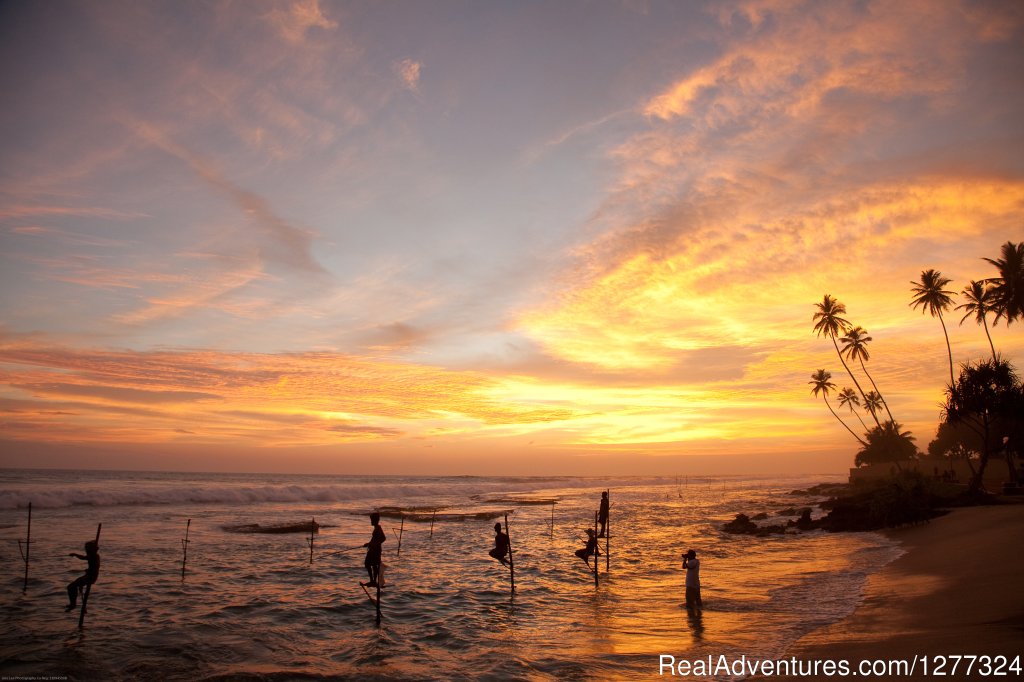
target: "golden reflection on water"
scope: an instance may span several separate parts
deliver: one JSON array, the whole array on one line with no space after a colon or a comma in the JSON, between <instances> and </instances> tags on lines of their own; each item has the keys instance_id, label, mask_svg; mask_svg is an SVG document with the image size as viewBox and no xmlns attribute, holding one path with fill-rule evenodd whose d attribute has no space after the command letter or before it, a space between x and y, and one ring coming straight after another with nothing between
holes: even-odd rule
<instances>
[{"instance_id":1,"label":"golden reflection on water","mask_svg":"<svg viewBox=\"0 0 1024 682\"><path fill-rule=\"evenodd\" d=\"M686 487L666 485L613 489L609 564L599 559L599 582L573 551L583 546L584 530L592 525L600 489L558 489L552 534L550 506L521 505L509 516L518 590L511 596L508 571L486 554L493 545L493 520L471 516L436 523L405 521L401 556L397 556L398 520L384 518L386 578L380 627L374 623L374 608L357 584L366 579L361 550L331 554L367 541L371 524L350 504L209 505L188 511L192 529L188 573L181 581L179 531L185 527L183 510L159 506L98 509L104 516L103 573L90 606L90 636L83 648L106 653L87 657L93 673L119 680L119 665L139 676L161 671L162 678L238 673L352 676L379 675L386 679L618 679L656 676L660 654L692 658L721 654L774 655L808 630L836 619L852 608L860 582L851 572L871 568L884 544L875 536L809 534L798 537L749 538L725 535L718 528L738 511L776 510L795 502L778 489L724 484ZM312 565L304 535L238 535L221 530L230 523L304 519L314 514L323 526L316 540ZM72 509L40 513L38 547L57 545L88 533L91 522ZM49 598L20 601L11 622L60 641L68 623L51 620ZM681 554L692 547L700 556L705 609L699 617L685 610ZM68 574L67 561L41 552L36 574L49 594L59 593ZM459 499L466 512L501 511L504 505ZM391 504L402 500L381 499L372 504Z\"/></svg>"}]
</instances>

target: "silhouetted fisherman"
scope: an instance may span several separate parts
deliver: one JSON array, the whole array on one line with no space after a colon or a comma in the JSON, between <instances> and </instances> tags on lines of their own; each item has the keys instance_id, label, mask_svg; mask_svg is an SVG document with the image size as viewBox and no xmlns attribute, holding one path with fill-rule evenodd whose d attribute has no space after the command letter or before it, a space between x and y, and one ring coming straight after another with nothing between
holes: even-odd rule
<instances>
[{"instance_id":1,"label":"silhouetted fisherman","mask_svg":"<svg viewBox=\"0 0 1024 682\"><path fill-rule=\"evenodd\" d=\"M489 555L495 559L499 560L503 565L508 566L506 558L509 552L509 538L507 534L502 531L502 524L499 522L494 525L495 535L495 547L489 551Z\"/></svg>"},{"instance_id":2,"label":"silhouetted fisherman","mask_svg":"<svg viewBox=\"0 0 1024 682\"><path fill-rule=\"evenodd\" d=\"M380 516L377 512L370 513L370 521L374 528L370 541L363 546L368 548L364 564L366 568L370 579L366 586L369 587L377 587L380 574L381 562L382 545L386 540L386 536L383 530L379 524Z\"/></svg>"},{"instance_id":3,"label":"silhouetted fisherman","mask_svg":"<svg viewBox=\"0 0 1024 682\"><path fill-rule=\"evenodd\" d=\"M98 578L100 567L100 557L98 551L98 544L94 541L87 541L84 546L86 553L85 555L74 553L68 555L88 562L87 566L86 573L68 584L67 589L69 599L69 603L65 610L70 611L76 608L78 593L87 585L94 584Z\"/></svg>"},{"instance_id":4,"label":"silhouetted fisherman","mask_svg":"<svg viewBox=\"0 0 1024 682\"><path fill-rule=\"evenodd\" d=\"M603 491L599 511L598 518L600 529L598 537L604 537L606 533L606 526L609 515L609 506L608 491Z\"/></svg>"},{"instance_id":5,"label":"silhouetted fisherman","mask_svg":"<svg viewBox=\"0 0 1024 682\"><path fill-rule=\"evenodd\" d=\"M589 558L593 556L597 557L600 553L596 537L593 529L587 528L586 530L588 537L586 545L583 549L576 550L575 554L587 563L589 568Z\"/></svg>"}]
</instances>

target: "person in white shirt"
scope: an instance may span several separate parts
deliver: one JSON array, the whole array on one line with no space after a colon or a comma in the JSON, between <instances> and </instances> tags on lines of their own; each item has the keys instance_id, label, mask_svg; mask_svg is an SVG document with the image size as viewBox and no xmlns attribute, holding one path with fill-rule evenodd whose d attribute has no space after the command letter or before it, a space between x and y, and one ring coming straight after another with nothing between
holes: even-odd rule
<instances>
[{"instance_id":1,"label":"person in white shirt","mask_svg":"<svg viewBox=\"0 0 1024 682\"><path fill-rule=\"evenodd\" d=\"M700 566L700 562L696 557L696 552L691 549L683 555L683 567L686 571L685 588L685 592L686 606L688 611L701 613L702 609L702 602L700 588L700 579L699 574Z\"/></svg>"}]
</instances>

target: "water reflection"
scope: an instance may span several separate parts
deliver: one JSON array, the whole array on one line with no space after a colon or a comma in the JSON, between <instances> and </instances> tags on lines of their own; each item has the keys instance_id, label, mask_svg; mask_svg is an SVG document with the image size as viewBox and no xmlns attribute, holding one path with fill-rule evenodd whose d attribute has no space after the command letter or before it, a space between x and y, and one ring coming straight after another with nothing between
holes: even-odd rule
<instances>
[{"instance_id":1,"label":"water reflection","mask_svg":"<svg viewBox=\"0 0 1024 682\"><path fill-rule=\"evenodd\" d=\"M404 521L401 556L390 539L383 548L387 567L380 628L375 627L375 607L357 583L367 578L360 553L330 554L366 540L366 508L407 503L402 495L343 503L237 503L122 506L52 509L39 516L38 547L56 546L68 535L85 534L103 517L106 573L75 654L87 661L83 676L119 679L104 667L112 659L138 677L180 679L252 671L261 675L372 677L386 679L543 679L550 677L613 679L649 677L657 672L658 656L774 652L817 624L844 615L859 587L849 573L879 563L863 553L881 545L875 536L731 537L718 530L737 510L772 509L772 497L746 485L732 484L706 490L690 485L684 501L672 485L613 488L609 571L600 557L600 584L575 554L583 529L591 525L597 498L593 490L563 488L550 491L561 500L553 510L546 506L524 506L509 516L514 551L516 591L511 595L508 571L487 554L494 544L493 519L468 517L428 523ZM41 551L33 569L38 581L34 598L16 602L12 591L21 584L0 585L0 597L14 606L0 624L0 646L22 659L59 665L61 653L47 648L63 633L45 593L59 594L67 565ZM322 526L311 565L305 536L244 536L222 532L223 525L315 517ZM679 554L692 546L700 553L705 613L689 615L683 606L685 577ZM180 582L180 528L192 518L186 583ZM21 531L17 515L0 510L0 539L12 543ZM431 492L430 504L467 505L467 496L456 491L443 498ZM495 484L457 481L450 486ZM33 672L24 664L14 672Z\"/></svg>"},{"instance_id":2,"label":"water reflection","mask_svg":"<svg viewBox=\"0 0 1024 682\"><path fill-rule=\"evenodd\" d=\"M699 611L688 611L687 616L688 623L692 633L694 643L699 644L703 642L704 625L703 620L703 610Z\"/></svg>"}]
</instances>

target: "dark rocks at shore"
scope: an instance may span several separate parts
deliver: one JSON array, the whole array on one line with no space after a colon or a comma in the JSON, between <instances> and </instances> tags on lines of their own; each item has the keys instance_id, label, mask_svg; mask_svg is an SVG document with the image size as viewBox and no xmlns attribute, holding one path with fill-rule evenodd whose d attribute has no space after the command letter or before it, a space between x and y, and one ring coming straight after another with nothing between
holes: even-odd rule
<instances>
[{"instance_id":1,"label":"dark rocks at shore","mask_svg":"<svg viewBox=\"0 0 1024 682\"><path fill-rule=\"evenodd\" d=\"M792 490L789 494L793 496L803 496L836 497L851 491L851 485L847 483L823 483L811 487L807 489L800 489Z\"/></svg>"},{"instance_id":2,"label":"dark rocks at shore","mask_svg":"<svg viewBox=\"0 0 1024 682\"><path fill-rule=\"evenodd\" d=\"M738 514L734 520L723 525L723 530L728 533L760 536L764 536L785 533L788 529L793 528L800 530L813 530L819 527L819 521L813 520L811 515L813 511L809 508L805 508L800 512L798 520L790 520L785 524L771 524L759 525L753 521L767 519L767 514L758 514L752 519L744 514ZM795 511L790 515L797 515Z\"/></svg>"},{"instance_id":3,"label":"dark rocks at shore","mask_svg":"<svg viewBox=\"0 0 1024 682\"><path fill-rule=\"evenodd\" d=\"M809 508L798 510L792 507L778 512L780 516L800 516L796 521L790 520L786 526L759 526L743 514L723 526L724 531L737 534L766 535L785 531L788 527L803 531L819 529L833 532L869 531L921 523L946 513L946 508L993 503L991 496L967 493L961 488L910 472L904 472L892 478L870 485L855 486L827 484L816 486L805 491L794 491L794 494L817 494L834 489L840 493L820 503L821 509L829 511L823 518L813 519Z\"/></svg>"},{"instance_id":4,"label":"dark rocks at shore","mask_svg":"<svg viewBox=\"0 0 1024 682\"><path fill-rule=\"evenodd\" d=\"M739 513L733 521L724 524L723 529L727 533L761 536L784 533L787 527L783 525L766 525L762 526L755 523L745 514Z\"/></svg>"}]
</instances>

